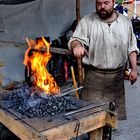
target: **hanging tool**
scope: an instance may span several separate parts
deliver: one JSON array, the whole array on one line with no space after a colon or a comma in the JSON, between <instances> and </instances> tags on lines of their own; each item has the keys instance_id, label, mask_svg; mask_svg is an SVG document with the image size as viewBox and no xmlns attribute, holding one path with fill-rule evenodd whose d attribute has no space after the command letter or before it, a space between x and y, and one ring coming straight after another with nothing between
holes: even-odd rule
<instances>
[{"instance_id":1,"label":"hanging tool","mask_svg":"<svg viewBox=\"0 0 140 140\"><path fill-rule=\"evenodd\" d=\"M74 70L73 66L69 67L71 68L71 72L74 85L75 90L77 88L77 84L75 76ZM76 92L76 96L79 100L79 94L77 89Z\"/></svg>"}]
</instances>

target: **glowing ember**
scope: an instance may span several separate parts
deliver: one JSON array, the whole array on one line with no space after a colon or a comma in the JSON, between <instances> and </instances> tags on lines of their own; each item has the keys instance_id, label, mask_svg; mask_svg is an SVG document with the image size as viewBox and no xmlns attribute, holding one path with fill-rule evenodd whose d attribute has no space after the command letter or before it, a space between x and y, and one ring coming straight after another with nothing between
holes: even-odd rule
<instances>
[{"instance_id":1,"label":"glowing ember","mask_svg":"<svg viewBox=\"0 0 140 140\"><path fill-rule=\"evenodd\" d=\"M59 92L60 90L60 89L57 85L57 84L54 79L51 75L47 70L46 67L48 63L48 62L52 56L49 50L50 50L50 44L46 41L44 37L42 37L37 43L33 40L30 40L26 39L29 46L25 53L24 64L25 65L29 68L31 68L32 76L37 86L44 90L47 94L55 94Z\"/></svg>"}]
</instances>

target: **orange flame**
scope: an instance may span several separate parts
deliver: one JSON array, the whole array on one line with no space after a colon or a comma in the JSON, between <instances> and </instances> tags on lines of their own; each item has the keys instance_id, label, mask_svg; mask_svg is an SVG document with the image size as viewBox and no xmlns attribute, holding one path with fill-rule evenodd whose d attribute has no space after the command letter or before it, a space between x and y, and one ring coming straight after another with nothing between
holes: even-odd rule
<instances>
[{"instance_id":1,"label":"orange flame","mask_svg":"<svg viewBox=\"0 0 140 140\"><path fill-rule=\"evenodd\" d=\"M30 40L26 39L27 42L29 46L25 53L25 58L23 63L25 64L28 68L30 64L31 65L31 69L33 76L35 82L37 86L44 90L47 94L55 94L59 92L60 90L60 89L54 79L51 74L47 71L46 66L47 65L49 61L52 56L50 52L50 44L46 41L44 37L43 37L38 41L37 45L36 42L34 40Z\"/></svg>"}]
</instances>

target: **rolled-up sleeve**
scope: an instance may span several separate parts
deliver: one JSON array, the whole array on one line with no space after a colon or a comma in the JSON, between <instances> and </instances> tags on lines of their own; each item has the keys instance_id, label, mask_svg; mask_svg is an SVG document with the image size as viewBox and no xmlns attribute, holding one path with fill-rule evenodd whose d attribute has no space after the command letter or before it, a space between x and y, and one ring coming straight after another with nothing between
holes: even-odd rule
<instances>
[{"instance_id":1,"label":"rolled-up sleeve","mask_svg":"<svg viewBox=\"0 0 140 140\"><path fill-rule=\"evenodd\" d=\"M137 46L137 42L135 34L134 35L132 25L130 22L130 33L129 38L130 36L130 42L128 50L128 54L131 54L129 53L136 51L134 52L138 52L136 53L139 54L139 50Z\"/></svg>"},{"instance_id":2,"label":"rolled-up sleeve","mask_svg":"<svg viewBox=\"0 0 140 140\"><path fill-rule=\"evenodd\" d=\"M81 43L83 47L86 46L84 45L89 46L88 30L88 25L86 23L86 18L82 18L79 22L76 28L76 29L73 34L68 43L69 50L70 48L71 50L71 45L72 41L76 40L80 42L81 42Z\"/></svg>"}]
</instances>

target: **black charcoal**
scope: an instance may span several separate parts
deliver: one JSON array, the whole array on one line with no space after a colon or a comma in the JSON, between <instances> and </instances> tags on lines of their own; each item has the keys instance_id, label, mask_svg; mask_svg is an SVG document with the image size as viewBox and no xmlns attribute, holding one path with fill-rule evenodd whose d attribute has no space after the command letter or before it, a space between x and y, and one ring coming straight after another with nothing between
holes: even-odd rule
<instances>
[{"instance_id":1,"label":"black charcoal","mask_svg":"<svg viewBox=\"0 0 140 140\"><path fill-rule=\"evenodd\" d=\"M27 85L23 85L25 86L20 86L20 87L12 91L9 91L9 93L5 95L2 101L2 106L3 106L8 109L13 109L21 116L25 116L30 118L37 117L55 116L55 115L64 113L65 112L74 109L76 109L78 105L78 102L75 102L66 96L60 97L56 97L58 96L44 94L44 91L35 86L34 87L30 87Z\"/></svg>"}]
</instances>

